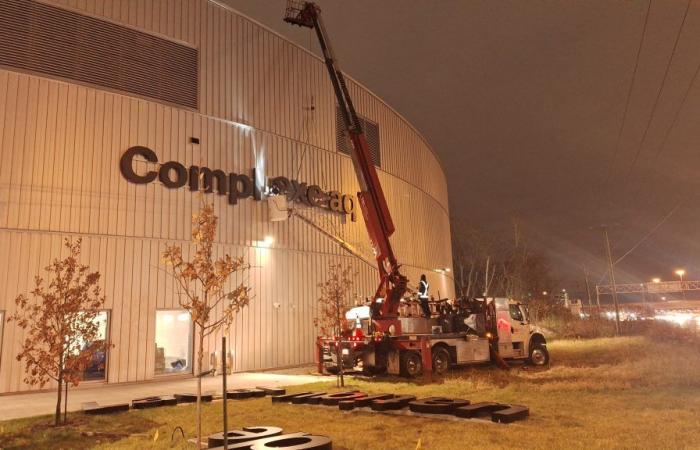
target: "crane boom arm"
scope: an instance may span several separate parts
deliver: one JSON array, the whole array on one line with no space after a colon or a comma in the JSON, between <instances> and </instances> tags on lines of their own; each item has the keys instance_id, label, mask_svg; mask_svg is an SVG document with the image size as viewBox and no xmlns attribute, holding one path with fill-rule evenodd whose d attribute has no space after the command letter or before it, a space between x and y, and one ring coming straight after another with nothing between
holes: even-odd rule
<instances>
[{"instance_id":1,"label":"crane boom arm","mask_svg":"<svg viewBox=\"0 0 700 450\"><path fill-rule=\"evenodd\" d=\"M400 325L397 319L400 300L406 292L407 280L400 272L400 266L397 261L389 238L396 231L370 152L364 131L355 109L346 84L345 78L334 55L331 45L320 15L320 8L312 2L289 1L285 21L297 25L314 29L316 33L348 136L352 145L351 157L360 188L358 196L366 227L374 248L380 276L380 283L373 301L374 321L380 331L387 331L390 325L395 325L395 330L400 332Z\"/></svg>"}]
</instances>

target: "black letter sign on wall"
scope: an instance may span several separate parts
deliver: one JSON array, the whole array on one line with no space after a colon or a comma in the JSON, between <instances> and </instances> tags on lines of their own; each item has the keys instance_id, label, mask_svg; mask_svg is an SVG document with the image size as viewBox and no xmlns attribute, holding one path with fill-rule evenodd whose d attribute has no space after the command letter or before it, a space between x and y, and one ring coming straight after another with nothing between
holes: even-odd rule
<instances>
[{"instance_id":1,"label":"black letter sign on wall","mask_svg":"<svg viewBox=\"0 0 700 450\"><path fill-rule=\"evenodd\" d=\"M157 176L157 172L153 171L149 171L143 176L138 175L133 168L133 160L134 156L140 156L152 163L157 163L158 159L154 151L148 148L140 146L136 146L128 149L122 156L120 160L120 170L123 176L129 181L136 184L146 184L155 180Z\"/></svg>"},{"instance_id":2,"label":"black letter sign on wall","mask_svg":"<svg viewBox=\"0 0 700 450\"><path fill-rule=\"evenodd\" d=\"M161 164L158 171L148 171L143 175L138 174L134 168L134 157L139 156L143 158L149 163L158 163L158 158L153 150L142 146L132 146L120 157L120 171L127 181L137 184L146 184L158 180L168 189L180 188L188 184L191 191L203 191L210 194L216 189L218 195L228 195L228 203L235 206L239 200L251 197L255 200L262 200L269 188L271 195L285 195L290 202L300 202L311 207L327 208L331 211L350 216L352 221L356 221L354 196L342 194L336 191L324 192L320 186L282 177L273 177L265 187L264 182L256 183L256 170L252 168L251 175L232 173L226 174L223 170L192 165L188 168L176 161L169 161Z\"/></svg>"},{"instance_id":3,"label":"black letter sign on wall","mask_svg":"<svg viewBox=\"0 0 700 450\"><path fill-rule=\"evenodd\" d=\"M167 188L171 188L171 189L183 187L187 182L187 170L183 165L177 162L169 161L161 166L158 174L160 182ZM173 180L170 175L174 170L176 179Z\"/></svg>"}]
</instances>

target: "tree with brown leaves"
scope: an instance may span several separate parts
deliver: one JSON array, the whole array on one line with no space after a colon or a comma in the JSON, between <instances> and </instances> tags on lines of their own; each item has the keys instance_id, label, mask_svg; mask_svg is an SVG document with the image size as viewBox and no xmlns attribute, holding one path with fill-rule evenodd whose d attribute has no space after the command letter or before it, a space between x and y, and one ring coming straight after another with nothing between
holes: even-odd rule
<instances>
[{"instance_id":1,"label":"tree with brown leaves","mask_svg":"<svg viewBox=\"0 0 700 450\"><path fill-rule=\"evenodd\" d=\"M330 263L326 280L318 285L320 292L320 296L317 301L318 305L318 316L314 318L314 325L318 327L320 336L338 338L335 348L338 371L338 386L344 386L344 375L341 344L342 337L347 327L346 313L348 301L348 294L353 284L354 271L351 267Z\"/></svg>"},{"instance_id":2,"label":"tree with brown leaves","mask_svg":"<svg viewBox=\"0 0 700 450\"><path fill-rule=\"evenodd\" d=\"M215 239L218 220L212 205L202 202L199 212L192 215L192 241L196 250L191 261L185 261L182 255L182 247L175 245L167 246L162 255L163 262L172 269L172 275L177 282L180 306L189 312L194 325L198 343L196 371L197 377L197 442L201 445L201 381L204 356L204 341L206 337L224 328L228 330L232 324L235 314L250 302L250 289L243 283L230 289L229 280L232 274L251 268L242 257L233 257L227 254L215 260L213 246ZM217 309L221 309L219 315L215 313Z\"/></svg>"},{"instance_id":3,"label":"tree with brown leaves","mask_svg":"<svg viewBox=\"0 0 700 450\"><path fill-rule=\"evenodd\" d=\"M32 299L21 293L15 300L18 310L7 321L14 321L27 333L17 360L25 360L25 383L42 387L52 380L57 383L57 399L55 415L55 426L60 423L63 384L78 386L84 372L97 353L106 351L111 345L100 338L97 317L104 305L105 299L98 284L100 277L99 272L90 272L89 266L79 264L81 238L74 242L66 238L64 246L69 250L69 255L62 260L56 259L45 269L49 279L48 286L40 276L35 276L35 286L31 293Z\"/></svg>"}]
</instances>

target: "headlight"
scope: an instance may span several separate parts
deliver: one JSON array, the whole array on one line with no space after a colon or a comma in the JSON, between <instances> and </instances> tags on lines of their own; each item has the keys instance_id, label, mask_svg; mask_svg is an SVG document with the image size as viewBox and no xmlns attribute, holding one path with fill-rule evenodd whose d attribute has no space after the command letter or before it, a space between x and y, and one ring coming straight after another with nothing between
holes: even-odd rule
<instances>
[{"instance_id":1,"label":"headlight","mask_svg":"<svg viewBox=\"0 0 700 450\"><path fill-rule=\"evenodd\" d=\"M343 349L342 350L342 355L349 355L349 349L345 348Z\"/></svg>"}]
</instances>

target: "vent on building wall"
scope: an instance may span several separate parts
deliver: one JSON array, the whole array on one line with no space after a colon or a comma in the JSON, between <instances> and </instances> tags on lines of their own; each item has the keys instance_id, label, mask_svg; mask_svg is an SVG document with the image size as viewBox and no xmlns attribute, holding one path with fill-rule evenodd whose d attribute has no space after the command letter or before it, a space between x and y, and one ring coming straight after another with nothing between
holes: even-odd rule
<instances>
[{"instance_id":1,"label":"vent on building wall","mask_svg":"<svg viewBox=\"0 0 700 450\"><path fill-rule=\"evenodd\" d=\"M365 133L373 162L377 166L381 166L381 158L379 132L379 127L377 123L372 122L361 116L358 117ZM345 137L345 126L340 108L336 107L336 145L338 151L348 154L351 152L350 144Z\"/></svg>"},{"instance_id":2,"label":"vent on building wall","mask_svg":"<svg viewBox=\"0 0 700 450\"><path fill-rule=\"evenodd\" d=\"M198 102L198 55L196 49L123 26L29 0L0 0L0 65L78 81L122 91L196 109Z\"/></svg>"}]
</instances>

